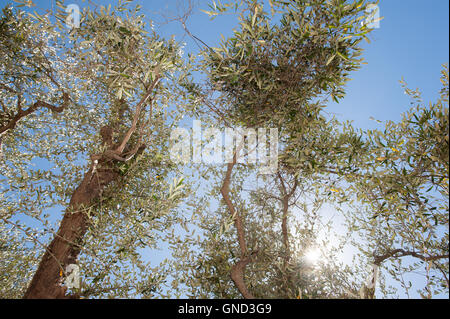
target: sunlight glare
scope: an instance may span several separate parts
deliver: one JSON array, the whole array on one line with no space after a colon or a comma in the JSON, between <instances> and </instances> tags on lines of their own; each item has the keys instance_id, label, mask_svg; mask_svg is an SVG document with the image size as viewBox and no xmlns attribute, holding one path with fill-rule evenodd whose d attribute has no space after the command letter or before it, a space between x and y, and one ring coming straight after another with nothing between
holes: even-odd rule
<instances>
[{"instance_id":1,"label":"sunlight glare","mask_svg":"<svg viewBox=\"0 0 450 319\"><path fill-rule=\"evenodd\" d=\"M311 263L315 264L316 263L320 260L321 256L321 253L319 249L317 248L312 248L314 249L310 249L305 255L306 260Z\"/></svg>"}]
</instances>

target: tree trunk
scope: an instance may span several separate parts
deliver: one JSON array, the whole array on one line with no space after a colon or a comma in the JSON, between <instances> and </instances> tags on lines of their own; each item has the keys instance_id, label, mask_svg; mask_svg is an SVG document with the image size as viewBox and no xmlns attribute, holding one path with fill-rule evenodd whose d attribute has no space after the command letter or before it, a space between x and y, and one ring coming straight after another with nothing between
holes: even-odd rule
<instances>
[{"instance_id":1,"label":"tree trunk","mask_svg":"<svg viewBox=\"0 0 450 319\"><path fill-rule=\"evenodd\" d=\"M23 298L31 299L32 298L74 298L65 294L67 288L62 286L61 270L64 274L67 265L76 264L80 249L80 245L88 227L88 218L86 212L88 208L96 203L101 197L102 192L106 186L119 179L120 176L110 161L100 159L98 163L97 168L93 167L85 174L81 183L73 193L68 207L61 222L59 229L53 240L47 248L28 288Z\"/></svg>"},{"instance_id":2,"label":"tree trunk","mask_svg":"<svg viewBox=\"0 0 450 319\"><path fill-rule=\"evenodd\" d=\"M241 260L236 263L232 268L231 273L231 277L237 288L245 299L255 299L253 295L249 291L245 283L244 278L245 271L247 264L253 261L254 253L248 257L248 252L245 237L245 230L240 215L235 209L229 195L230 193L230 188L231 176L233 168L236 163L239 147L233 157L233 162L227 164L227 169L221 190L222 196L234 220L234 222L237 232L238 240L241 252Z\"/></svg>"}]
</instances>

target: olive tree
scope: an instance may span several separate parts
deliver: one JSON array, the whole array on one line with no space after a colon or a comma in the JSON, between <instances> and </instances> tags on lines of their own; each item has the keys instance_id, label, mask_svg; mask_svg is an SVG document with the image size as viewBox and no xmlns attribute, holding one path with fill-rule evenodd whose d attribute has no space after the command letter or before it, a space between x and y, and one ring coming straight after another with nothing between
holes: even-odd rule
<instances>
[{"instance_id":1,"label":"olive tree","mask_svg":"<svg viewBox=\"0 0 450 319\"><path fill-rule=\"evenodd\" d=\"M287 270L291 265L288 216L298 186L312 183L317 175L342 175L340 170L352 169L353 163L349 165L346 161L363 148L363 143L354 132L339 133L332 129L333 125L327 122L322 113L327 97L336 100L344 96L344 87L350 72L357 69L361 63L359 43L371 32L362 21L367 18L365 1L307 1L269 1L271 14L261 1L241 1L241 7L232 3L224 4L213 2L207 14L214 17L226 11L236 9L239 17L239 27L230 38L224 39L218 48L206 47L203 52L202 68L208 76L208 83L204 86L190 86L189 90L204 102L204 113L212 116L220 126L235 128L240 127L249 128L274 127L278 129L281 149L280 162L281 172L264 180L268 183L275 181L278 186L278 192L272 193L272 197L280 199L278 203L270 205L272 222L264 216L268 211L255 208L264 205L243 194L241 186L245 175L233 172L238 166L238 152L234 153L233 159L228 163L220 181L211 197L220 194L236 232L225 234L217 229L221 223L229 225L223 214L223 206L211 227L211 215L205 215L202 227L210 240L201 245L210 258L206 261L202 258L191 266L197 269L194 294L234 297L238 296L225 275L230 275L235 287L244 298L276 296L297 296L299 285L290 278ZM280 265L278 256L284 256L280 274L270 273L269 269ZM280 224L282 237L275 242L272 237ZM282 175L286 175L292 182L289 190ZM262 249L257 246L259 241L270 248ZM330 152L330 146L336 146L337 153ZM272 287L274 291L264 293L266 287ZM257 171L253 171L252 179L256 178ZM214 248L213 242L221 248ZM274 280L280 280L274 287ZM338 139L331 138L337 133Z\"/></svg>"},{"instance_id":2,"label":"olive tree","mask_svg":"<svg viewBox=\"0 0 450 319\"><path fill-rule=\"evenodd\" d=\"M448 67L444 66L441 79L442 87L439 98L435 103L423 104L419 90L410 90L403 81L404 92L412 98L412 107L403 116L400 122L387 121L384 130L369 130L365 139L370 142L370 151L367 155L367 164L361 174L348 175L352 185L351 190L357 194L359 203L364 205L358 209L365 214L354 214L351 224L365 239L361 248L370 256L374 264L382 267L399 282L408 295L412 285L406 278L410 273L424 270L425 284L424 288L415 287L423 297L430 298L436 294L448 293L449 286L448 275L449 252L448 239L449 205L448 207L449 148Z\"/></svg>"},{"instance_id":3,"label":"olive tree","mask_svg":"<svg viewBox=\"0 0 450 319\"><path fill-rule=\"evenodd\" d=\"M42 14L25 12L18 9L5 8L0 22L2 63L0 77L2 168L1 215L3 221L17 229L22 229L24 238L34 243L42 256L25 293L25 298L61 298L75 296L135 295L150 296L156 293L163 277L158 269L150 269L148 261L142 259L141 249L155 246L163 231L169 228L176 216L170 213L181 195L183 185L174 165L168 162L167 142L171 127L183 112L181 107L173 117L173 106L177 107L177 79L185 70L176 41L163 39L147 27L138 7L132 8L120 2L114 7L84 8L80 25L67 31L65 7L61 2L56 11ZM69 294L64 283L69 267L74 264L80 266L84 284ZM59 209L66 207L58 228L52 224L57 217L49 218L48 208ZM46 236L37 237L34 229L25 223L29 217L46 231ZM25 277L18 289L23 290L27 281Z\"/></svg>"}]
</instances>

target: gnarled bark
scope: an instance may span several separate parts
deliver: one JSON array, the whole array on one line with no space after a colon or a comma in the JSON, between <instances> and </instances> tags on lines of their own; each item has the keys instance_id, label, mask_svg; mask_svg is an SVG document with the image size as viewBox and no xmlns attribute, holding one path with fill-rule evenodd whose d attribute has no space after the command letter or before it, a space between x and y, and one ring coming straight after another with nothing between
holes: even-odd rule
<instances>
[{"instance_id":1,"label":"gnarled bark","mask_svg":"<svg viewBox=\"0 0 450 319\"><path fill-rule=\"evenodd\" d=\"M127 161L145 148L144 144L137 143L131 151L125 151L131 136L136 132L138 120L146 104L152 101L150 96L160 80L160 75L156 74L155 80L147 87L144 95L136 105L132 125L121 142L117 145L111 145L112 139L112 131L110 127L104 127L99 131L104 144L111 148L102 153L91 156L92 166L85 175L81 183L72 195L69 205L61 222L58 232L46 250L26 292L23 298L71 298L65 295L66 288L61 285L61 271L64 275L65 267L71 264L76 264L76 260L80 252L80 245L88 228L88 217L86 213L88 209L101 199L101 195L104 189L109 185L120 180L121 176L115 166L115 161Z\"/></svg>"},{"instance_id":2,"label":"gnarled bark","mask_svg":"<svg viewBox=\"0 0 450 319\"><path fill-rule=\"evenodd\" d=\"M34 112L40 108L47 108L53 112L60 113L67 107L70 101L69 95L64 92L62 97L63 103L59 106L52 105L44 101L40 100L37 101L32 105L26 109L22 109L21 100L22 99L21 95L18 95L17 105L18 109L17 113L8 121L4 124L0 126L0 136L5 133L9 130L14 129L18 122L23 118ZM0 88L7 90L8 87L0 84ZM11 90L16 93L14 90L10 89Z\"/></svg>"},{"instance_id":3,"label":"gnarled bark","mask_svg":"<svg viewBox=\"0 0 450 319\"><path fill-rule=\"evenodd\" d=\"M227 169L226 173L221 190L221 193L226 204L230 212L233 217L235 226L237 231L239 245L241 253L241 260L236 263L232 268L231 273L231 277L239 291L245 299L254 299L254 296L249 292L244 280L245 269L248 263L249 263L253 260L255 253L249 256L248 257L248 252L245 237L245 232L241 217L235 209L229 195L230 189L231 176L233 168L236 163L236 153L239 153L239 146L238 149L234 155L232 163L227 163Z\"/></svg>"},{"instance_id":4,"label":"gnarled bark","mask_svg":"<svg viewBox=\"0 0 450 319\"><path fill-rule=\"evenodd\" d=\"M282 206L282 220L281 227L283 240L283 244L285 251L283 262L283 267L286 272L289 265L291 258L291 254L289 236L289 231L288 216L290 204L289 202L296 190L298 185L298 180L299 179L295 178L294 183L289 193L282 176L278 171L277 176L280 182L281 188L281 193L282 197L280 198ZM292 280L291 273L287 271L287 279L284 283L288 292L289 290L289 284Z\"/></svg>"},{"instance_id":5,"label":"gnarled bark","mask_svg":"<svg viewBox=\"0 0 450 319\"><path fill-rule=\"evenodd\" d=\"M448 259L450 254L434 255L426 256L416 252L412 251L407 251L403 249L392 249L394 250L389 250L382 255L375 255L374 253L374 264L378 265L378 266L387 259L393 257L397 258L407 256L411 256L419 259L426 262L435 261L441 259Z\"/></svg>"},{"instance_id":6,"label":"gnarled bark","mask_svg":"<svg viewBox=\"0 0 450 319\"><path fill-rule=\"evenodd\" d=\"M249 291L245 283L244 278L245 269L248 263L252 262L255 255L256 254L252 254L252 255L246 257L237 262L236 264L232 266L231 275L231 277L239 291L245 299L254 299L254 297Z\"/></svg>"},{"instance_id":7,"label":"gnarled bark","mask_svg":"<svg viewBox=\"0 0 450 319\"><path fill-rule=\"evenodd\" d=\"M119 179L120 174L111 167L108 163L104 163L99 162L97 168L94 166L86 173L81 183L72 195L69 206L62 220L57 234L47 248L45 252L30 284L23 298L68 298L65 294L66 288L61 285L61 270L63 274L68 264L76 264L76 260L80 250L79 244L83 238L88 228L88 224L87 209L100 199L102 191L110 184ZM105 167L100 167L103 163Z\"/></svg>"}]
</instances>

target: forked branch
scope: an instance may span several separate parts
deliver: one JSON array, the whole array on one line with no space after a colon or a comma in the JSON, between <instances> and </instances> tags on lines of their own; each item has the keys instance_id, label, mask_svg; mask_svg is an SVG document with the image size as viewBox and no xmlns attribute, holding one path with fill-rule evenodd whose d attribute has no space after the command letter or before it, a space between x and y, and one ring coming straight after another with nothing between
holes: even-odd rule
<instances>
[{"instance_id":1,"label":"forked branch","mask_svg":"<svg viewBox=\"0 0 450 319\"><path fill-rule=\"evenodd\" d=\"M236 153L234 153L232 162L227 164L227 169L221 190L221 193L229 211L232 215L237 232L239 245L241 254L241 260L236 263L232 268L231 273L231 277L239 291L245 299L254 299L254 296L249 292L244 280L244 276L246 265L255 259L256 251L249 255L245 238L245 232L241 217L235 208L230 198L230 186L232 171L237 161L237 155L240 151L243 145L238 145Z\"/></svg>"}]
</instances>

